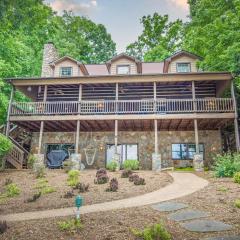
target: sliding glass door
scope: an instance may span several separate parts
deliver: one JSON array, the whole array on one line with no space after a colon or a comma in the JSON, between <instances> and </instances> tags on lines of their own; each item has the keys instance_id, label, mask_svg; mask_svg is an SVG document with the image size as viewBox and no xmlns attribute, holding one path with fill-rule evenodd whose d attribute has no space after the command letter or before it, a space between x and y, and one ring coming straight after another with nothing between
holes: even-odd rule
<instances>
[{"instance_id":1,"label":"sliding glass door","mask_svg":"<svg viewBox=\"0 0 240 240\"><path fill-rule=\"evenodd\" d=\"M119 144L117 147L117 153L120 154L120 158L121 164L126 160L138 160L138 144ZM112 161L115 151L115 145L113 144L107 144L106 149L106 164L110 163Z\"/></svg>"}]
</instances>

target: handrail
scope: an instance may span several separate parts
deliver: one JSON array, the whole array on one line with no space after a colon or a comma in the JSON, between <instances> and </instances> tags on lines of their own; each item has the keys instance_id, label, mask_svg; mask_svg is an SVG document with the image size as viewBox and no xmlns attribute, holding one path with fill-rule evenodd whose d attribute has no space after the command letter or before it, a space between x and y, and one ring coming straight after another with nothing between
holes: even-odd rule
<instances>
[{"instance_id":1,"label":"handrail","mask_svg":"<svg viewBox=\"0 0 240 240\"><path fill-rule=\"evenodd\" d=\"M10 116L32 115L77 115L114 114L165 114L192 113L215 112L213 113L224 112L234 112L234 103L232 98L209 98L207 99L161 99L153 100L155 99L132 100L120 100L116 101L112 100L86 101L72 101L50 102L14 102L13 101Z\"/></svg>"}]
</instances>

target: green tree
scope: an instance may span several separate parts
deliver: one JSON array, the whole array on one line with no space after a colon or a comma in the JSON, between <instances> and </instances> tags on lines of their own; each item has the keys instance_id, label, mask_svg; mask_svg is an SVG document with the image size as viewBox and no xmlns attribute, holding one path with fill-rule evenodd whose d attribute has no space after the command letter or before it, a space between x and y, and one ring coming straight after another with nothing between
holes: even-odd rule
<instances>
[{"instance_id":1,"label":"green tree","mask_svg":"<svg viewBox=\"0 0 240 240\"><path fill-rule=\"evenodd\" d=\"M140 21L143 26L143 33L139 36L137 41L131 44L127 48L127 53L141 59L143 59L146 61L160 61L162 60L177 50L180 49L183 35L183 24L181 20L177 20L173 22L169 22L169 18L168 15L161 16L157 12L152 15L144 16Z\"/></svg>"}]
</instances>

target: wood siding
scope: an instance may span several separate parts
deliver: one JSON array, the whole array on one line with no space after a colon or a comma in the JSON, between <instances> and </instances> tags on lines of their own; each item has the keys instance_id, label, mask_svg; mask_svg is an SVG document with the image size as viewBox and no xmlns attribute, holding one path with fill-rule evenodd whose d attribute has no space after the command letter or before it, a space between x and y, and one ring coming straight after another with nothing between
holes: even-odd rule
<instances>
[{"instance_id":1,"label":"wood siding","mask_svg":"<svg viewBox=\"0 0 240 240\"><path fill-rule=\"evenodd\" d=\"M199 71L197 69L196 62L197 64L197 59L194 59L187 56L184 56L177 58L172 61L169 66L168 72L171 73L176 73L177 71L177 63L190 63L191 67L191 72L195 72Z\"/></svg>"},{"instance_id":2,"label":"wood siding","mask_svg":"<svg viewBox=\"0 0 240 240\"><path fill-rule=\"evenodd\" d=\"M78 65L78 64L70 60L65 60L61 62L56 64L54 71L54 77L59 77L60 75L60 71L61 67L72 67L72 76L83 76L83 74Z\"/></svg>"},{"instance_id":3,"label":"wood siding","mask_svg":"<svg viewBox=\"0 0 240 240\"><path fill-rule=\"evenodd\" d=\"M110 71L111 75L113 75L117 74L117 66L120 65L129 65L130 67L130 74L137 74L137 66L135 62L125 58L121 58L121 59L114 61L111 66Z\"/></svg>"}]
</instances>

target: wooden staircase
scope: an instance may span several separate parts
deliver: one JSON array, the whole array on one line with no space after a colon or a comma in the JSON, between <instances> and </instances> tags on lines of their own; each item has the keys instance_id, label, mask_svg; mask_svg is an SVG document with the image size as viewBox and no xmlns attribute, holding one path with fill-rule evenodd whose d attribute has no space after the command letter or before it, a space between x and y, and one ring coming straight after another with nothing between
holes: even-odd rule
<instances>
[{"instance_id":1,"label":"wooden staircase","mask_svg":"<svg viewBox=\"0 0 240 240\"><path fill-rule=\"evenodd\" d=\"M27 160L29 155L31 140L31 133L28 132L24 129L16 125L11 125L11 128L9 132L9 138L12 142L13 143L13 147L9 154L6 157L6 161L12 165L14 167L18 169L26 168L27 166ZM1 133L5 133L5 126L1 126L0 129Z\"/></svg>"}]
</instances>

